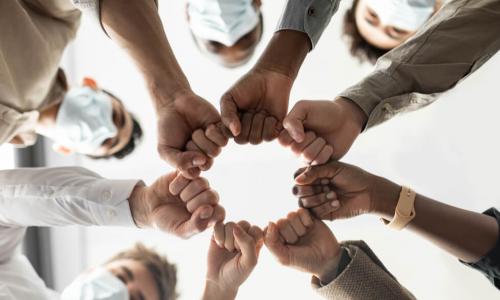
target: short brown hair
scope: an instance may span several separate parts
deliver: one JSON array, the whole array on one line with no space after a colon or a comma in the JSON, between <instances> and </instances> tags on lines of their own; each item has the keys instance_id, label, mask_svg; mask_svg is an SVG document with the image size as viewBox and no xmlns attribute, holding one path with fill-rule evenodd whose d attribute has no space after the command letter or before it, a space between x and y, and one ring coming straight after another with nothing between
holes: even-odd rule
<instances>
[{"instance_id":1,"label":"short brown hair","mask_svg":"<svg viewBox=\"0 0 500 300\"><path fill-rule=\"evenodd\" d=\"M375 64L378 58L389 52L389 50L376 47L367 42L365 38L360 33L356 23L355 15L359 0L354 0L351 8L346 11L343 22L343 36L348 42L351 55L357 58L362 62L369 62Z\"/></svg>"},{"instance_id":2,"label":"short brown hair","mask_svg":"<svg viewBox=\"0 0 500 300\"><path fill-rule=\"evenodd\" d=\"M155 251L147 247L140 243L136 243L132 248L118 253L111 258L107 263L125 259L131 259L136 261L142 263L153 276L159 293L160 300L173 300L177 299L178 295L176 291L177 277L177 271L176 266L168 262L168 261L165 257L161 256Z\"/></svg>"}]
</instances>

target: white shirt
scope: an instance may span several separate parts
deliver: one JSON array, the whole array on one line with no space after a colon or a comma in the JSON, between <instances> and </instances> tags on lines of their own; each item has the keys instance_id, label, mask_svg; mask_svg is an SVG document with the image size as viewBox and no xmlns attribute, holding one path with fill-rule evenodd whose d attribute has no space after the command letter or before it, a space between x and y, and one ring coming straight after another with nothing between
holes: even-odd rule
<instances>
[{"instance_id":1,"label":"white shirt","mask_svg":"<svg viewBox=\"0 0 500 300\"><path fill-rule=\"evenodd\" d=\"M23 239L27 226L65 226L72 225L95 226L135 226L130 210L128 198L139 180L111 180L105 179L95 173L80 167L64 167L60 168L30 168L0 171L0 300L14 299L18 300L59 299L59 295L46 287L45 283L37 274L25 256L21 254L16 253L16 249Z\"/></svg>"}]
</instances>

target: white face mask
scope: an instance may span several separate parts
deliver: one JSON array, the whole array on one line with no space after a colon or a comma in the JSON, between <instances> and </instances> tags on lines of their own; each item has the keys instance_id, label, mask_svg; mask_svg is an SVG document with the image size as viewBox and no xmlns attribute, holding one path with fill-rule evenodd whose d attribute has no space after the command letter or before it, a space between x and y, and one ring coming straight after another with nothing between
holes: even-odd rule
<instances>
[{"instance_id":1,"label":"white face mask","mask_svg":"<svg viewBox=\"0 0 500 300\"><path fill-rule=\"evenodd\" d=\"M229 47L234 45L237 41L256 27L260 19L259 13L254 6L252 0L188 0L188 13L190 20L190 26L193 33L196 37L207 40L218 42Z\"/></svg>"},{"instance_id":2,"label":"white face mask","mask_svg":"<svg viewBox=\"0 0 500 300\"><path fill-rule=\"evenodd\" d=\"M92 154L100 147L105 140L116 136L117 130L112 118L112 101L110 96L101 91L97 91L88 87L72 88L66 95L61 105L57 114L55 132L46 134L57 143L80 153L87 154Z\"/></svg>"},{"instance_id":3,"label":"white face mask","mask_svg":"<svg viewBox=\"0 0 500 300\"><path fill-rule=\"evenodd\" d=\"M61 300L129 300L128 290L124 283L111 274L110 272L102 268L97 268L97 269L88 274L79 275L69 286L64 289L61 296Z\"/></svg>"},{"instance_id":4,"label":"white face mask","mask_svg":"<svg viewBox=\"0 0 500 300\"><path fill-rule=\"evenodd\" d=\"M373 10L376 13L383 24L395 27L399 29L410 31L416 31L431 17L435 9L436 0L367 0L367 6Z\"/></svg>"}]
</instances>

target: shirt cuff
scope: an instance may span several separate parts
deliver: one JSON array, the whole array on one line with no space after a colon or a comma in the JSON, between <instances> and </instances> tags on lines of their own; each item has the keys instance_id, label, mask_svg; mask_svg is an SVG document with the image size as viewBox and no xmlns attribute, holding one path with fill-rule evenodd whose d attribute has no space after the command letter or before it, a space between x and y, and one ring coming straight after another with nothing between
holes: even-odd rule
<instances>
[{"instance_id":1,"label":"shirt cuff","mask_svg":"<svg viewBox=\"0 0 500 300\"><path fill-rule=\"evenodd\" d=\"M128 200L133 190L138 184L143 182L139 180L108 180L104 179L96 183L89 192L88 196L91 201L89 204L89 208L97 223L96 225L105 226L112 226L137 227L133 219Z\"/></svg>"},{"instance_id":2,"label":"shirt cuff","mask_svg":"<svg viewBox=\"0 0 500 300\"><path fill-rule=\"evenodd\" d=\"M306 33L310 40L313 49L314 49L325 29L328 25L332 17L338 9L340 0L288 0L283 13L279 21L276 31L287 30L293 30Z\"/></svg>"}]
</instances>

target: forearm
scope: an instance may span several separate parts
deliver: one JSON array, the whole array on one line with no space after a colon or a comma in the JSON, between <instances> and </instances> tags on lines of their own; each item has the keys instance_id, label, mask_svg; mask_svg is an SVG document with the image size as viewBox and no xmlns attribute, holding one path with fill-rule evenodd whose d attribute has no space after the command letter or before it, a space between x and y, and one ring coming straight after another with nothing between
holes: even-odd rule
<instances>
[{"instance_id":1,"label":"forearm","mask_svg":"<svg viewBox=\"0 0 500 300\"><path fill-rule=\"evenodd\" d=\"M238 290L231 290L222 288L216 283L209 281L207 281L205 287L203 295L202 300L232 300L236 299L236 297Z\"/></svg>"},{"instance_id":2,"label":"forearm","mask_svg":"<svg viewBox=\"0 0 500 300\"><path fill-rule=\"evenodd\" d=\"M293 80L297 77L299 71L311 47L310 41L306 33L290 30L283 30L275 33L272 38L266 49L257 63L255 68L259 69L260 68L280 73L285 75Z\"/></svg>"},{"instance_id":3,"label":"forearm","mask_svg":"<svg viewBox=\"0 0 500 300\"><path fill-rule=\"evenodd\" d=\"M119 0L101 0L101 21L104 28L111 38L124 48L135 62L143 75L157 107L170 103L176 95L190 89L189 83L176 60L168 41L154 1L150 0L125 1Z\"/></svg>"},{"instance_id":4,"label":"forearm","mask_svg":"<svg viewBox=\"0 0 500 300\"><path fill-rule=\"evenodd\" d=\"M415 202L415 208L416 216L409 224L407 228L428 240L437 246L448 252L459 259L466 262L476 262L485 255L496 245L499 235L499 229L496 220L493 218L482 214L462 209L433 200L422 195L417 195ZM386 183L382 184L387 186L387 192L384 198L380 197L380 201L385 202L385 208L378 209L378 214L382 217L389 220L393 217L396 205L399 198L400 187L393 183Z\"/></svg>"}]
</instances>

